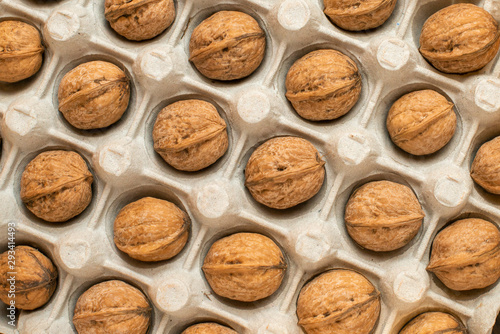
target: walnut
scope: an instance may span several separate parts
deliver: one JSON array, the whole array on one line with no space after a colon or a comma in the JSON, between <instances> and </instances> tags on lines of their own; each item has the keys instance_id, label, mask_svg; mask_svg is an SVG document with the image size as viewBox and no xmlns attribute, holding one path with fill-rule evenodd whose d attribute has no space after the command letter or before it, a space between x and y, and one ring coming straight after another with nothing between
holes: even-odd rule
<instances>
[{"instance_id":1,"label":"walnut","mask_svg":"<svg viewBox=\"0 0 500 334\"><path fill-rule=\"evenodd\" d=\"M246 302L253 302L267 297L273 294L280 286L287 266L283 254L278 246L269 238L256 233L237 233L216 241L211 247L206 256L202 268L208 283L217 295L231 299Z\"/></svg>"},{"instance_id":2,"label":"walnut","mask_svg":"<svg viewBox=\"0 0 500 334\"><path fill-rule=\"evenodd\" d=\"M345 269L334 269L321 274L305 285L302 289L298 298L297 307L298 324L302 327L307 334L325 334L348 333L368 334L372 333L380 315L380 293L365 276L354 271Z\"/></svg>"},{"instance_id":3,"label":"walnut","mask_svg":"<svg viewBox=\"0 0 500 334\"><path fill-rule=\"evenodd\" d=\"M129 80L124 72L115 65L108 62L100 61L91 61L78 66L66 74L61 81L59 87L58 92L59 110L70 124L76 128L81 129L95 129L107 127L120 119L128 106L130 95L130 91Z\"/></svg>"},{"instance_id":4,"label":"walnut","mask_svg":"<svg viewBox=\"0 0 500 334\"><path fill-rule=\"evenodd\" d=\"M78 298L74 311L73 322L78 334L93 334L116 333L139 334L146 334L151 323L151 319L152 309L147 299L141 291L134 287L124 282L117 280L110 280L95 285L88 289Z\"/></svg>"},{"instance_id":5,"label":"walnut","mask_svg":"<svg viewBox=\"0 0 500 334\"><path fill-rule=\"evenodd\" d=\"M433 153L437 151L446 145L450 141L454 134L456 126L456 115L453 109L453 103L448 101L445 97L433 90L422 90L412 92L405 95L398 99L392 106L387 116L386 125L392 141L399 147L410 154L419 155L425 155Z\"/></svg>"},{"instance_id":6,"label":"walnut","mask_svg":"<svg viewBox=\"0 0 500 334\"><path fill-rule=\"evenodd\" d=\"M478 150L472 164L471 171L471 176L475 182L487 191L493 194L500 195L500 135L492 140L485 143Z\"/></svg>"},{"instance_id":7,"label":"walnut","mask_svg":"<svg viewBox=\"0 0 500 334\"><path fill-rule=\"evenodd\" d=\"M130 40L139 41L150 39L155 37L161 33L173 23L175 16L175 8L173 0L105 0L105 17L112 27L117 33Z\"/></svg>"},{"instance_id":8,"label":"walnut","mask_svg":"<svg viewBox=\"0 0 500 334\"><path fill-rule=\"evenodd\" d=\"M202 323L191 326L183 331L181 334L238 334L237 332L225 326L220 325L216 323L210 323L206 322L208 323Z\"/></svg>"},{"instance_id":9,"label":"walnut","mask_svg":"<svg viewBox=\"0 0 500 334\"><path fill-rule=\"evenodd\" d=\"M335 119L349 112L357 102L359 98L362 84L361 77L356 64L351 58L336 50L325 49L311 52L294 63L288 72L286 78L286 97L292 104L297 113L303 118L314 121L330 120Z\"/></svg>"},{"instance_id":10,"label":"walnut","mask_svg":"<svg viewBox=\"0 0 500 334\"><path fill-rule=\"evenodd\" d=\"M184 247L188 239L190 226L190 220L186 213L172 203L167 201L149 197L146 197L127 205L121 209L114 222L114 242L119 249L135 259L143 261L159 261L169 259L178 254Z\"/></svg>"},{"instance_id":11,"label":"walnut","mask_svg":"<svg viewBox=\"0 0 500 334\"><path fill-rule=\"evenodd\" d=\"M14 305L16 308L24 310L34 310L46 304L51 297L55 290L57 283L58 272L50 259L37 250L29 246L20 246L14 247L13 251L6 251L0 255L0 299L7 305ZM10 287L13 282L15 288ZM14 276L15 280L11 280Z\"/></svg>"},{"instance_id":12,"label":"walnut","mask_svg":"<svg viewBox=\"0 0 500 334\"><path fill-rule=\"evenodd\" d=\"M420 229L425 215L417 198L409 187L390 181L374 181L366 184L357 189L350 197L345 210L345 221L348 233L361 247L375 251L391 251L403 247L413 239Z\"/></svg>"},{"instance_id":13,"label":"walnut","mask_svg":"<svg viewBox=\"0 0 500 334\"><path fill-rule=\"evenodd\" d=\"M266 45L265 34L255 19L244 13L236 11L219 11L204 21L193 30L189 46L190 57L189 59L202 74L208 78L219 80L232 80L244 78L252 73L258 68L264 57Z\"/></svg>"},{"instance_id":14,"label":"walnut","mask_svg":"<svg viewBox=\"0 0 500 334\"><path fill-rule=\"evenodd\" d=\"M500 30L497 22L488 12L481 8L469 3L459 3L445 8L435 13L425 23L420 34L420 52L437 70L447 73L455 73L460 74L475 71L481 69L494 58L500 46Z\"/></svg>"},{"instance_id":15,"label":"walnut","mask_svg":"<svg viewBox=\"0 0 500 334\"><path fill-rule=\"evenodd\" d=\"M434 273L448 288L459 291L476 289L480 289L493 284L500 278L500 233L496 225L482 219L476 219L472 218L457 221L447 227L437 234L433 242L430 261L427 270Z\"/></svg>"},{"instance_id":16,"label":"walnut","mask_svg":"<svg viewBox=\"0 0 500 334\"><path fill-rule=\"evenodd\" d=\"M325 174L324 162L321 156L314 146L307 140L296 137L279 137L268 140L252 153L245 169L245 184L255 200L269 207L277 209L287 209L312 198L320 189L323 183Z\"/></svg>"},{"instance_id":17,"label":"walnut","mask_svg":"<svg viewBox=\"0 0 500 334\"><path fill-rule=\"evenodd\" d=\"M58 150L44 152L35 157L26 167L21 178L21 199L26 206L33 214L42 219L51 222L64 222L80 214L90 203L92 196L92 192L91 185L93 181L93 177L88 168L86 163L80 155L75 152Z\"/></svg>"},{"instance_id":18,"label":"walnut","mask_svg":"<svg viewBox=\"0 0 500 334\"><path fill-rule=\"evenodd\" d=\"M211 165L224 155L228 147L228 136L225 121L221 118L214 105L208 102L200 100L183 100L171 104L166 107L158 114L153 131L154 148L168 164L181 171L198 171Z\"/></svg>"},{"instance_id":19,"label":"walnut","mask_svg":"<svg viewBox=\"0 0 500 334\"><path fill-rule=\"evenodd\" d=\"M343 29L351 31L360 31L379 27L390 17L395 7L397 0L324 0L324 4L325 8L324 13L331 19L333 23Z\"/></svg>"},{"instance_id":20,"label":"walnut","mask_svg":"<svg viewBox=\"0 0 500 334\"><path fill-rule=\"evenodd\" d=\"M426 312L419 315L406 324L399 334L437 334L441 333L460 334L466 334L468 333L466 328L460 319L448 313L440 312Z\"/></svg>"},{"instance_id":21,"label":"walnut","mask_svg":"<svg viewBox=\"0 0 500 334\"><path fill-rule=\"evenodd\" d=\"M42 65L44 49L39 31L31 25L20 21L12 20L0 21L0 81L11 83L17 82L30 77L37 73Z\"/></svg>"}]
</instances>

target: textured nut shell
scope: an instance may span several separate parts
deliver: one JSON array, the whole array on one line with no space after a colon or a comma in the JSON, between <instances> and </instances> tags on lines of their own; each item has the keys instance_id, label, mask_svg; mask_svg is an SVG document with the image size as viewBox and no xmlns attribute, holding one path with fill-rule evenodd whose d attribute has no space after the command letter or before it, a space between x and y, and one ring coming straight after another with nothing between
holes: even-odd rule
<instances>
[{"instance_id":1,"label":"textured nut shell","mask_svg":"<svg viewBox=\"0 0 500 334\"><path fill-rule=\"evenodd\" d=\"M367 334L372 333L380 314L380 293L365 277L351 270L338 269L326 272L315 278L302 288L297 303L297 315L299 320L298 324L304 329L307 334Z\"/></svg>"},{"instance_id":2,"label":"textured nut shell","mask_svg":"<svg viewBox=\"0 0 500 334\"><path fill-rule=\"evenodd\" d=\"M361 247L375 251L391 251L403 247L413 239L422 225L422 221L425 215L417 198L410 188L404 185L388 181L377 181L368 183L357 189L351 196L346 206L345 213L345 220L348 233Z\"/></svg>"},{"instance_id":3,"label":"textured nut shell","mask_svg":"<svg viewBox=\"0 0 500 334\"><path fill-rule=\"evenodd\" d=\"M205 258L202 269L209 284L217 295L238 301L251 302L265 298L273 294L279 287L283 279L287 266L280 248L269 238L256 233L238 233L218 240L212 245Z\"/></svg>"},{"instance_id":4,"label":"textured nut shell","mask_svg":"<svg viewBox=\"0 0 500 334\"><path fill-rule=\"evenodd\" d=\"M16 272L15 279L15 307L24 310L33 310L46 304L54 292L57 284L57 270L50 259L34 248L27 246L17 246L15 249L15 269L11 270L7 251L0 255L0 298L5 304L10 305L10 300L9 296L10 285L7 279L11 277L10 272Z\"/></svg>"},{"instance_id":5,"label":"textured nut shell","mask_svg":"<svg viewBox=\"0 0 500 334\"><path fill-rule=\"evenodd\" d=\"M430 262L426 270L434 273L448 288L460 291L484 288L496 282L500 276L500 233L497 227L493 224L487 221L480 219L464 219L455 222L438 233L433 242Z\"/></svg>"},{"instance_id":6,"label":"textured nut shell","mask_svg":"<svg viewBox=\"0 0 500 334\"><path fill-rule=\"evenodd\" d=\"M127 108L130 96L130 91L129 80L123 71L115 65L108 62L100 61L91 61L78 66L66 74L61 81L58 92L59 109L67 121L76 128L83 129L94 129L107 127L119 120Z\"/></svg>"},{"instance_id":7,"label":"textured nut shell","mask_svg":"<svg viewBox=\"0 0 500 334\"><path fill-rule=\"evenodd\" d=\"M324 161L314 146L306 140L298 137L279 137L268 140L253 152L245 168L245 184L255 200L269 207L277 209L287 209L303 202L313 197L320 189L323 183L325 174Z\"/></svg>"},{"instance_id":8,"label":"textured nut shell","mask_svg":"<svg viewBox=\"0 0 500 334\"><path fill-rule=\"evenodd\" d=\"M117 33L130 40L140 41L150 39L155 37L161 33L173 23L175 16L175 8L173 0L105 0L105 16L110 25Z\"/></svg>"},{"instance_id":9,"label":"textured nut shell","mask_svg":"<svg viewBox=\"0 0 500 334\"><path fill-rule=\"evenodd\" d=\"M340 52L333 50L326 49L311 52L294 63L288 72L286 78L286 97L292 104L297 113L304 118L315 121L335 119L349 112L359 99L362 84L361 77L356 64L353 60Z\"/></svg>"},{"instance_id":10,"label":"textured nut shell","mask_svg":"<svg viewBox=\"0 0 500 334\"><path fill-rule=\"evenodd\" d=\"M190 224L190 220L186 213L170 202L150 197L146 197L127 205L119 212L114 222L114 242L119 249L133 258L143 261L157 261L169 259L176 255L182 250L186 243L189 235Z\"/></svg>"},{"instance_id":11,"label":"textured nut shell","mask_svg":"<svg viewBox=\"0 0 500 334\"><path fill-rule=\"evenodd\" d=\"M93 177L83 159L79 154L69 151L48 151L40 154L31 161L26 167L21 178L21 190L20 194L23 202L30 211L38 217L50 222L64 222L81 213L90 203L92 196L92 192L91 185L93 181Z\"/></svg>"},{"instance_id":12,"label":"textured nut shell","mask_svg":"<svg viewBox=\"0 0 500 334\"><path fill-rule=\"evenodd\" d=\"M419 315L406 324L404 328L398 334L440 334L444 333L449 334L467 334L467 329L460 320L451 314L440 312L427 312Z\"/></svg>"},{"instance_id":13,"label":"textured nut shell","mask_svg":"<svg viewBox=\"0 0 500 334\"><path fill-rule=\"evenodd\" d=\"M154 148L156 152L160 154L165 161L172 166L177 169L185 171L198 171L211 165L224 155L228 147L228 136L225 122L218 113L216 108L211 103L200 100L186 100L173 103L163 109L158 115L154 125L153 134Z\"/></svg>"},{"instance_id":14,"label":"textured nut shell","mask_svg":"<svg viewBox=\"0 0 500 334\"><path fill-rule=\"evenodd\" d=\"M343 29L353 31L360 31L375 28L381 26L391 15L395 7L397 0L324 0L325 9L324 12L333 22L335 24Z\"/></svg>"},{"instance_id":15,"label":"textured nut shell","mask_svg":"<svg viewBox=\"0 0 500 334\"><path fill-rule=\"evenodd\" d=\"M500 136L490 141L483 144L477 152L472 164L471 171L471 176L473 180L487 191L491 193L499 195L500 193Z\"/></svg>"},{"instance_id":16,"label":"textured nut shell","mask_svg":"<svg viewBox=\"0 0 500 334\"><path fill-rule=\"evenodd\" d=\"M100 283L93 286L83 293L78 299L74 310L73 323L76 329L79 334L103 334L114 333L143 334L147 333L151 320L152 309L143 293L134 287L121 281L115 280Z\"/></svg>"},{"instance_id":17,"label":"textured nut shell","mask_svg":"<svg viewBox=\"0 0 500 334\"><path fill-rule=\"evenodd\" d=\"M387 116L386 125L392 141L399 147L410 154L419 155L425 155L433 153L445 146L453 137L456 127L456 115L453 109L453 103L449 102L445 97L433 90L422 90L409 93L398 99L392 106Z\"/></svg>"},{"instance_id":18,"label":"textured nut shell","mask_svg":"<svg viewBox=\"0 0 500 334\"><path fill-rule=\"evenodd\" d=\"M225 326L220 325L216 323L202 323L191 326L183 331L181 334L238 334L237 332Z\"/></svg>"},{"instance_id":19,"label":"textured nut shell","mask_svg":"<svg viewBox=\"0 0 500 334\"><path fill-rule=\"evenodd\" d=\"M205 20L195 28L192 34L189 46L190 54L190 60L203 75L211 79L222 80L232 80L244 78L252 73L258 68L264 57L266 45L265 34L255 19L245 13L234 11L220 11Z\"/></svg>"},{"instance_id":20,"label":"textured nut shell","mask_svg":"<svg viewBox=\"0 0 500 334\"><path fill-rule=\"evenodd\" d=\"M0 22L0 81L11 83L20 81L29 77L38 72L42 64L44 49L41 42L41 37L39 31L34 27L26 23L19 21L9 21Z\"/></svg>"},{"instance_id":21,"label":"textured nut shell","mask_svg":"<svg viewBox=\"0 0 500 334\"><path fill-rule=\"evenodd\" d=\"M466 73L480 69L494 58L500 46L500 32L498 24L494 18L485 10L472 4L462 3L446 7L432 15L424 24L420 37L420 53L437 69L446 73Z\"/></svg>"}]
</instances>

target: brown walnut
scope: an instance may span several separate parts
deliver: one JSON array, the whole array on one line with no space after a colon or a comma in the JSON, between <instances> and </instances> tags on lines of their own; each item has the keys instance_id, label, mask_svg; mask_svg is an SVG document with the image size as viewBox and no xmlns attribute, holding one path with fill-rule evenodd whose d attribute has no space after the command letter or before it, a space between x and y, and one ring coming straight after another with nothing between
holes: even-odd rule
<instances>
[{"instance_id":1,"label":"brown walnut","mask_svg":"<svg viewBox=\"0 0 500 334\"><path fill-rule=\"evenodd\" d=\"M352 333L363 334L368 334L372 333L380 315L380 293L365 276L351 270L341 269L334 269L326 272L316 277L302 288L298 298L297 307L298 324L302 327L307 334L348 334Z\"/></svg>"},{"instance_id":2,"label":"brown walnut","mask_svg":"<svg viewBox=\"0 0 500 334\"><path fill-rule=\"evenodd\" d=\"M447 227L437 234L433 242L430 261L427 270L434 273L449 289L461 291L484 288L493 284L500 278L500 233L496 225L482 219L476 219L472 218L457 221Z\"/></svg>"},{"instance_id":3,"label":"brown walnut","mask_svg":"<svg viewBox=\"0 0 500 334\"><path fill-rule=\"evenodd\" d=\"M500 30L497 22L488 12L481 8L469 3L460 3L446 7L432 15L424 24L420 37L420 52L437 70L447 73L455 73L459 74L480 70L494 58L500 46Z\"/></svg>"},{"instance_id":4,"label":"brown walnut","mask_svg":"<svg viewBox=\"0 0 500 334\"><path fill-rule=\"evenodd\" d=\"M173 23L175 16L175 8L173 0L105 0L105 17L112 27L117 33L130 40L139 41L150 39L155 37L161 33Z\"/></svg>"},{"instance_id":5,"label":"brown walnut","mask_svg":"<svg viewBox=\"0 0 500 334\"><path fill-rule=\"evenodd\" d=\"M468 333L466 328L460 319L448 313L440 312L426 312L419 315L406 324L399 334L440 334L444 333L449 334L466 334Z\"/></svg>"},{"instance_id":6,"label":"brown walnut","mask_svg":"<svg viewBox=\"0 0 500 334\"><path fill-rule=\"evenodd\" d=\"M286 80L286 97L292 104L297 113L303 118L314 121L330 120L335 119L348 113L358 101L361 92L362 80L356 64L351 58L336 50L326 49L311 52L295 62L287 73Z\"/></svg>"},{"instance_id":7,"label":"brown walnut","mask_svg":"<svg viewBox=\"0 0 500 334\"><path fill-rule=\"evenodd\" d=\"M191 326L183 331L181 334L238 334L237 332L225 326L220 325L216 323L202 323Z\"/></svg>"},{"instance_id":8,"label":"brown walnut","mask_svg":"<svg viewBox=\"0 0 500 334\"><path fill-rule=\"evenodd\" d=\"M253 302L267 297L273 294L280 286L287 266L283 254L278 246L269 238L257 233L237 233L221 239L217 241L212 245L205 258L202 269L209 284L217 295L231 299L246 302Z\"/></svg>"},{"instance_id":9,"label":"brown walnut","mask_svg":"<svg viewBox=\"0 0 500 334\"><path fill-rule=\"evenodd\" d=\"M171 104L164 108L158 115L154 125L153 134L154 148L168 164L179 170L186 171L198 171L211 165L224 155L228 147L228 138L226 122L221 118L214 105L208 102L200 100L183 100Z\"/></svg>"},{"instance_id":10,"label":"brown walnut","mask_svg":"<svg viewBox=\"0 0 500 334\"><path fill-rule=\"evenodd\" d=\"M28 209L35 215L40 218L50 222L64 222L80 214L90 203L92 196L92 192L91 185L93 181L93 177L88 168L86 163L78 153L70 151L63 151L60 150L44 152L35 157L26 167L21 178L21 199Z\"/></svg>"},{"instance_id":11,"label":"brown walnut","mask_svg":"<svg viewBox=\"0 0 500 334\"><path fill-rule=\"evenodd\" d=\"M58 271L50 259L34 248L27 246L18 246L14 248L15 254L9 254L9 250L0 255L0 299L6 304L11 306L13 302L16 308L24 310L34 310L46 304L54 292L57 284ZM15 293L9 292L11 290L10 281L6 281L15 275ZM10 268L13 262L15 267ZM10 259L9 255L14 255Z\"/></svg>"},{"instance_id":12,"label":"brown walnut","mask_svg":"<svg viewBox=\"0 0 500 334\"><path fill-rule=\"evenodd\" d=\"M169 259L178 254L184 247L188 239L190 226L190 220L186 213L172 203L167 201L149 197L146 197L127 205L121 209L114 222L114 242L119 249L135 259L143 261L159 261Z\"/></svg>"},{"instance_id":13,"label":"brown walnut","mask_svg":"<svg viewBox=\"0 0 500 334\"><path fill-rule=\"evenodd\" d=\"M42 64L44 49L39 31L31 25L20 21L10 20L0 22L0 81L11 83L17 82L32 76L39 71Z\"/></svg>"},{"instance_id":14,"label":"brown walnut","mask_svg":"<svg viewBox=\"0 0 500 334\"><path fill-rule=\"evenodd\" d=\"M106 127L118 121L126 110L129 104L130 92L129 80L124 72L115 65L108 62L100 61L92 61L80 65L73 69L64 76L60 83L58 91L59 110L70 124L76 128L81 129L96 129Z\"/></svg>"},{"instance_id":15,"label":"brown walnut","mask_svg":"<svg viewBox=\"0 0 500 334\"><path fill-rule=\"evenodd\" d=\"M493 194L500 195L500 135L492 140L485 143L478 150L472 164L471 171L471 176L475 182L487 191Z\"/></svg>"},{"instance_id":16,"label":"brown walnut","mask_svg":"<svg viewBox=\"0 0 500 334\"><path fill-rule=\"evenodd\" d=\"M249 15L238 11L220 11L205 20L195 28L192 34L189 46L190 57L189 59L202 74L208 78L213 79L226 81L244 78L252 73L258 68L264 57L266 45L265 33L261 28L256 20Z\"/></svg>"},{"instance_id":17,"label":"brown walnut","mask_svg":"<svg viewBox=\"0 0 500 334\"><path fill-rule=\"evenodd\" d=\"M324 13L331 19L333 23L343 29L351 31L360 31L375 28L381 26L391 15L395 7L397 0L324 0L324 4L325 8Z\"/></svg>"},{"instance_id":18,"label":"brown walnut","mask_svg":"<svg viewBox=\"0 0 500 334\"><path fill-rule=\"evenodd\" d=\"M453 103L448 101L445 97L433 90L421 90L409 93L398 99L392 106L387 116L386 125L392 141L399 147L410 154L419 155L425 155L434 153L443 147L450 141L454 134L456 127L456 115L453 109Z\"/></svg>"},{"instance_id":19,"label":"brown walnut","mask_svg":"<svg viewBox=\"0 0 500 334\"><path fill-rule=\"evenodd\" d=\"M84 292L78 299L74 311L73 322L78 334L99 334L116 333L139 334L146 334L151 323L151 317L152 309L147 299L141 291L134 287L121 281L115 280L100 283L93 286Z\"/></svg>"}]
</instances>

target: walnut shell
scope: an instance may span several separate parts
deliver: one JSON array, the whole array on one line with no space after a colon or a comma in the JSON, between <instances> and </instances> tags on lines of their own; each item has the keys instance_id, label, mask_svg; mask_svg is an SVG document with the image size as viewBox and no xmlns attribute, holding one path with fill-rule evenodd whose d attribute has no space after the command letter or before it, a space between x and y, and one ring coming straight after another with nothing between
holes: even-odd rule
<instances>
[{"instance_id":1,"label":"walnut shell","mask_svg":"<svg viewBox=\"0 0 500 334\"><path fill-rule=\"evenodd\" d=\"M195 28L192 34L189 46L190 57L189 59L202 74L208 78L213 79L226 81L244 78L252 73L258 68L264 57L266 45L265 33L261 28L256 20L249 15L238 11L219 11L208 18Z\"/></svg>"},{"instance_id":2,"label":"walnut shell","mask_svg":"<svg viewBox=\"0 0 500 334\"><path fill-rule=\"evenodd\" d=\"M270 296L280 287L287 267L283 254L278 246L269 238L256 233L237 233L216 241L211 247L206 256L202 268L209 285L217 295L231 299L246 302L253 302Z\"/></svg>"},{"instance_id":3,"label":"walnut shell","mask_svg":"<svg viewBox=\"0 0 500 334\"><path fill-rule=\"evenodd\" d=\"M471 176L476 183L490 193L500 195L500 135L492 140L485 143L478 150L472 164L471 171Z\"/></svg>"},{"instance_id":4,"label":"walnut shell","mask_svg":"<svg viewBox=\"0 0 500 334\"><path fill-rule=\"evenodd\" d=\"M488 12L481 8L469 3L459 3L445 8L435 13L425 22L420 35L420 52L437 70L447 73L455 73L460 74L479 70L494 58L500 46L500 30L497 22Z\"/></svg>"},{"instance_id":5,"label":"walnut shell","mask_svg":"<svg viewBox=\"0 0 500 334\"><path fill-rule=\"evenodd\" d=\"M452 334L468 334L467 330L461 320L450 314L442 312L426 312L419 315L406 324L399 334L439 334L443 333Z\"/></svg>"},{"instance_id":6,"label":"walnut shell","mask_svg":"<svg viewBox=\"0 0 500 334\"><path fill-rule=\"evenodd\" d=\"M216 323L210 323L206 322L208 323L202 323L191 326L184 330L181 334L238 334L237 332L225 326L220 325Z\"/></svg>"},{"instance_id":7,"label":"walnut shell","mask_svg":"<svg viewBox=\"0 0 500 334\"><path fill-rule=\"evenodd\" d=\"M41 37L39 31L31 25L20 21L10 20L0 22L0 81L11 83L17 82L32 76L38 72L42 64L44 48L42 45Z\"/></svg>"},{"instance_id":8,"label":"walnut shell","mask_svg":"<svg viewBox=\"0 0 500 334\"><path fill-rule=\"evenodd\" d=\"M73 322L78 334L104 334L113 333L146 334L151 323L151 317L152 309L147 299L141 291L134 287L124 282L117 280L110 280L94 285L83 293L78 299L74 311Z\"/></svg>"},{"instance_id":9,"label":"walnut shell","mask_svg":"<svg viewBox=\"0 0 500 334\"><path fill-rule=\"evenodd\" d=\"M433 242L430 261L427 270L434 273L449 289L461 291L484 288L496 282L500 277L500 233L496 225L482 219L473 219L458 220L438 233Z\"/></svg>"},{"instance_id":10,"label":"walnut shell","mask_svg":"<svg viewBox=\"0 0 500 334\"><path fill-rule=\"evenodd\" d=\"M187 214L172 203L167 201L149 197L146 197L131 203L121 209L114 222L114 242L119 249L135 259L143 261L159 261L169 259L175 256L182 250L186 243L189 235L190 224L190 220Z\"/></svg>"},{"instance_id":11,"label":"walnut shell","mask_svg":"<svg viewBox=\"0 0 500 334\"><path fill-rule=\"evenodd\" d=\"M130 40L138 41L147 40L155 37L161 33L173 23L175 16L175 8L173 0L105 0L105 17L115 31L122 36Z\"/></svg>"},{"instance_id":12,"label":"walnut shell","mask_svg":"<svg viewBox=\"0 0 500 334\"><path fill-rule=\"evenodd\" d=\"M377 181L367 183L356 190L350 197L345 210L345 221L348 233L361 247L378 252L395 250L405 246L415 237L421 226L425 215L417 198L409 187L390 181Z\"/></svg>"},{"instance_id":13,"label":"walnut shell","mask_svg":"<svg viewBox=\"0 0 500 334\"><path fill-rule=\"evenodd\" d=\"M221 118L214 105L208 102L200 100L183 100L171 104L164 108L158 115L154 125L153 133L154 149L169 164L176 169L184 171L198 171L211 165L224 155L228 147L228 136L225 121Z\"/></svg>"},{"instance_id":14,"label":"walnut shell","mask_svg":"<svg viewBox=\"0 0 500 334\"><path fill-rule=\"evenodd\" d=\"M9 254L9 250L0 255L0 298L5 304L10 305L14 304L17 309L28 310L34 310L46 304L51 297L55 290L57 283L58 272L52 261L40 252L32 247L20 245L14 248L15 254ZM10 282L6 280L11 278L15 276L15 289L11 289ZM11 290L15 290L14 294Z\"/></svg>"},{"instance_id":15,"label":"walnut shell","mask_svg":"<svg viewBox=\"0 0 500 334\"><path fill-rule=\"evenodd\" d=\"M286 97L292 104L297 113L303 118L314 121L330 120L335 119L349 112L358 101L361 92L362 80L356 64L351 58L336 50L326 49L311 52L295 62L287 73L286 80Z\"/></svg>"},{"instance_id":16,"label":"walnut shell","mask_svg":"<svg viewBox=\"0 0 500 334\"><path fill-rule=\"evenodd\" d=\"M325 174L324 162L321 156L314 146L307 140L296 137L277 137L267 141L256 149L250 157L245 169L245 184L255 200L269 207L277 209L286 209L306 201L314 196L320 189L323 183Z\"/></svg>"},{"instance_id":17,"label":"walnut shell","mask_svg":"<svg viewBox=\"0 0 500 334\"><path fill-rule=\"evenodd\" d=\"M351 31L360 31L375 28L381 26L391 15L395 7L397 0L324 0L324 4L325 8L324 13L331 19L333 23L343 29Z\"/></svg>"},{"instance_id":18,"label":"walnut shell","mask_svg":"<svg viewBox=\"0 0 500 334\"><path fill-rule=\"evenodd\" d=\"M32 160L26 167L21 178L21 199L26 206L33 214L42 219L51 222L64 222L78 215L89 205L92 197L92 192L91 185L93 181L93 177L88 168L86 163L78 153L69 151L49 151L41 153Z\"/></svg>"},{"instance_id":19,"label":"walnut shell","mask_svg":"<svg viewBox=\"0 0 500 334\"><path fill-rule=\"evenodd\" d=\"M341 269L335 269L319 275L303 287L298 298L297 307L298 324L302 327L307 334L368 334L372 333L380 315L380 293L365 276L351 270Z\"/></svg>"},{"instance_id":20,"label":"walnut shell","mask_svg":"<svg viewBox=\"0 0 500 334\"><path fill-rule=\"evenodd\" d=\"M128 106L130 95L130 91L129 80L124 72L115 65L108 62L100 61L92 61L80 65L73 69L64 76L60 83L58 91L59 110L70 124L79 129L96 129L106 127L118 121L126 110Z\"/></svg>"},{"instance_id":21,"label":"walnut shell","mask_svg":"<svg viewBox=\"0 0 500 334\"><path fill-rule=\"evenodd\" d=\"M433 90L423 90L411 92L398 99L392 106L387 116L386 125L392 141L399 147L410 154L419 155L425 155L434 153L443 147L450 141L454 134L456 127L456 115L453 109L454 104L448 101L445 97Z\"/></svg>"}]
</instances>

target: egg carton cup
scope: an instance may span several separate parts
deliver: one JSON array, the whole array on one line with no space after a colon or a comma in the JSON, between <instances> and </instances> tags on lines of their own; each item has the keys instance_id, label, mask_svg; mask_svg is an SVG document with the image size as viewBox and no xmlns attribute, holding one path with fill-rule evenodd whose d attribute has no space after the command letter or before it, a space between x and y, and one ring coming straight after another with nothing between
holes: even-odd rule
<instances>
[{"instance_id":1,"label":"egg carton cup","mask_svg":"<svg viewBox=\"0 0 500 334\"><path fill-rule=\"evenodd\" d=\"M500 63L497 57L481 70L469 75L446 75L435 70L418 52L420 30L427 18L440 9L459 1L441 0L399 0L392 15L382 27L367 32L353 33L340 30L325 17L322 0L176 0L176 20L163 34L147 42L129 42L114 32L104 18L104 0L47 1L43 0L0 0L0 19L17 18L35 25L41 31L46 48L42 68L34 77L15 84L0 84L0 105L2 148L0 164L0 251L6 251L8 223L16 226L16 245L34 245L51 258L59 271L57 290L44 308L18 313L16 329L8 324L6 305L0 308L0 332L8 334L76 333L71 321L77 298L92 285L108 279L121 279L143 290L154 308L150 333L178 333L193 323L209 320L228 325L243 334L291 334L304 332L297 326L296 303L301 287L311 278L331 268L348 268L363 273L381 292L382 312L374 333L397 333L407 321L423 311L442 310L456 314L473 334L490 334L500 309L500 285L476 291L458 292L446 288L435 276L425 271L433 238L446 223L459 218L481 217L500 224L500 198L489 194L473 183L468 173L479 145L500 134ZM326 160L326 179L318 195L297 207L280 212L256 203L244 186L244 169L252 150L269 138L285 135L299 136L312 142ZM224 236L243 231L259 232L274 239L284 250L288 266L283 283L275 295L254 303L239 303L214 295L200 268L211 243ZM381 254L361 249L347 234L343 218L345 205L353 189L367 182L385 179L411 186L427 215L418 234L404 249ZM345 116L330 122L310 122L299 117L285 97L285 76L292 63L310 51L328 47L345 53L357 62L362 78L362 91L358 104ZM158 112L169 103L188 98L199 98L213 103L228 124L229 148L226 154L213 166L196 173L179 172L167 165L153 149L152 128ZM208 80L188 61L190 35L199 23L219 10L238 10L252 15L266 32L266 57L257 71L247 78L227 83ZM20 177L26 165L40 152L52 149L74 150L85 158L94 176L92 203L83 213L64 224L46 223L27 211L20 198ZM58 111L57 90L63 75L76 66L90 60L108 60L123 69L131 80L131 104L120 121L104 130L83 131L73 128ZM171 201L186 211L192 219L192 229L186 248L173 259L156 263L139 262L119 251L113 243L113 221L121 208L146 195ZM458 126L451 142L436 154L417 158L400 150L391 141L385 127L386 114L394 101L407 92L426 88L435 89L454 102ZM467 1L483 7L500 21L500 4L497 0Z\"/></svg>"}]
</instances>

